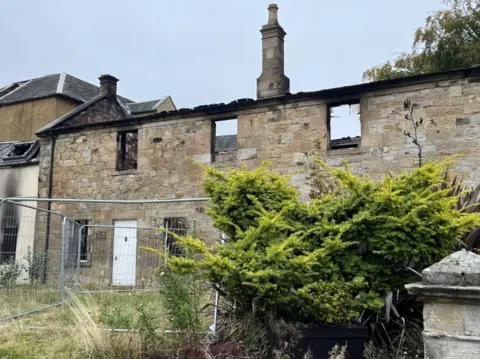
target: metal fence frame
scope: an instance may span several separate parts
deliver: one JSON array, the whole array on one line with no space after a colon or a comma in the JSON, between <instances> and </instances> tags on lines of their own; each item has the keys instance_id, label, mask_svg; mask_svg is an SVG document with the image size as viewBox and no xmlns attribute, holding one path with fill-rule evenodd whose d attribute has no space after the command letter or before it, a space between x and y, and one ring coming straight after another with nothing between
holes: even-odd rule
<instances>
[{"instance_id":1,"label":"metal fence frame","mask_svg":"<svg viewBox=\"0 0 480 359\"><path fill-rule=\"evenodd\" d=\"M37 203L76 203L99 204L163 204L180 203L203 202L207 202L211 199L206 197L190 198L160 199L132 200L86 199L62 198L19 197L11 197L7 198L0 198L0 209L3 204L8 203L42 212L47 213L47 219L46 226L50 227L51 215L59 216L61 219L61 246L59 284L59 301L53 304L15 314L4 318L0 318L0 322L18 318L47 309L53 307L63 305L67 299L65 293L65 252L67 232L67 225L69 222L77 225L78 229L73 239L78 239L76 264L75 267L76 275L79 281L81 266L80 262L81 240L81 232L84 227L115 228L114 225L91 224L83 225L70 218L64 213L49 209L39 207ZM217 318L218 294L217 292L215 303L213 331L215 331ZM155 230L159 227L133 227L136 229L151 230ZM74 293L80 293L80 283L76 284ZM21 202L36 202L37 206L31 206ZM48 252L48 248L46 248L46 261L49 261ZM48 232L45 237L50 237ZM46 244L50 238L46 238Z\"/></svg>"},{"instance_id":2,"label":"metal fence frame","mask_svg":"<svg viewBox=\"0 0 480 359\"><path fill-rule=\"evenodd\" d=\"M0 323L9 320L18 318L64 304L65 300L65 257L65 239L66 233L65 231L67 222L71 220L65 215L59 212L25 204L20 202L24 201L33 202L38 202L37 198L31 198L19 200L18 201L8 198L1 198L0 203L0 209L7 203L20 207L29 209L49 214L47 222L51 221L50 215L58 216L61 220L61 241L60 270L58 281L59 289L59 301L55 303L14 314L6 317L0 318ZM42 271L46 273L49 259L48 249L45 254L45 259ZM37 223L35 221L35 229ZM73 223L77 222L72 221Z\"/></svg>"}]
</instances>

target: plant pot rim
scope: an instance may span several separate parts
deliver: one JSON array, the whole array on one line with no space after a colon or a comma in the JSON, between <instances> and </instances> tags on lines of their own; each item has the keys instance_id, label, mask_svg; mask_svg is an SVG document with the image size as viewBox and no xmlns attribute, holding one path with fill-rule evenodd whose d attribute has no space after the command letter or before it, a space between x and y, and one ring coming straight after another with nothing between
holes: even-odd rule
<instances>
[{"instance_id":1,"label":"plant pot rim","mask_svg":"<svg viewBox=\"0 0 480 359\"><path fill-rule=\"evenodd\" d=\"M368 338L369 334L369 327L362 325L350 325L331 324L333 325L325 324L320 324L316 325L311 325L299 328L305 338Z\"/></svg>"}]
</instances>

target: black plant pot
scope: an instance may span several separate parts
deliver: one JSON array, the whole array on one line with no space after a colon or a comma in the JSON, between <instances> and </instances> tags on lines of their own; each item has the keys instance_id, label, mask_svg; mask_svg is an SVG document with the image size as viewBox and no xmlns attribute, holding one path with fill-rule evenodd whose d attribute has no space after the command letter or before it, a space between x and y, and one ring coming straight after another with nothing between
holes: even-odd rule
<instances>
[{"instance_id":1,"label":"black plant pot","mask_svg":"<svg viewBox=\"0 0 480 359\"><path fill-rule=\"evenodd\" d=\"M303 359L309 348L313 359L329 359L329 353L335 345L341 347L347 344L347 359L363 359L365 341L368 337L369 333L368 327L362 326L323 326L317 326L301 329L302 335L295 349L294 359Z\"/></svg>"}]
</instances>

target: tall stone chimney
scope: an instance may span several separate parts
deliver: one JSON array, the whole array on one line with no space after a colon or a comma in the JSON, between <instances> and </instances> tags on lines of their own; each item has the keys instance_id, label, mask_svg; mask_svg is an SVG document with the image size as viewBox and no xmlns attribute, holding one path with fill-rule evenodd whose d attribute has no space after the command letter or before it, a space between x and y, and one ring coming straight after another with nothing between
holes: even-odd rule
<instances>
[{"instance_id":1,"label":"tall stone chimney","mask_svg":"<svg viewBox=\"0 0 480 359\"><path fill-rule=\"evenodd\" d=\"M106 95L108 97L115 97L117 93L117 83L119 80L113 76L112 75L104 74L99 77L100 83L100 92L102 95Z\"/></svg>"},{"instance_id":2,"label":"tall stone chimney","mask_svg":"<svg viewBox=\"0 0 480 359\"><path fill-rule=\"evenodd\" d=\"M278 7L275 3L268 6L269 17L268 22L260 31L262 34L262 72L260 76L257 80L257 98L264 98L278 96L282 95L289 91L290 85L290 80L284 73L284 38L286 33L278 22Z\"/></svg>"}]
</instances>

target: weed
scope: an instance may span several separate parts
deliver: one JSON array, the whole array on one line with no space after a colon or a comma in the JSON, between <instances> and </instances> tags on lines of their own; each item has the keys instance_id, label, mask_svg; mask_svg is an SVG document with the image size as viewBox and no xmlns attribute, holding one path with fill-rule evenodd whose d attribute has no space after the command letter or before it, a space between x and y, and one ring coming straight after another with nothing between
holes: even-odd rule
<instances>
[{"instance_id":1,"label":"weed","mask_svg":"<svg viewBox=\"0 0 480 359\"><path fill-rule=\"evenodd\" d=\"M101 310L100 309L99 321L110 328L123 329L128 329L132 327L132 320L126 315L124 313L120 307L112 305L103 304Z\"/></svg>"},{"instance_id":2,"label":"weed","mask_svg":"<svg viewBox=\"0 0 480 359\"><path fill-rule=\"evenodd\" d=\"M25 257L25 264L22 265L22 269L27 273L31 291L34 287L38 291L38 284L42 274L46 261L46 257L45 253L39 254L32 253L31 248L27 246L27 253Z\"/></svg>"},{"instance_id":3,"label":"weed","mask_svg":"<svg viewBox=\"0 0 480 359\"><path fill-rule=\"evenodd\" d=\"M6 289L8 293L11 290L20 276L22 272L22 266L17 262L13 259L9 259L6 263L0 266L0 286Z\"/></svg>"}]
</instances>

